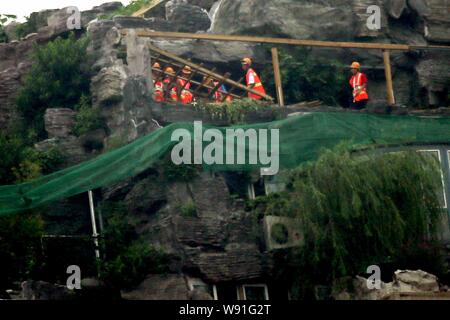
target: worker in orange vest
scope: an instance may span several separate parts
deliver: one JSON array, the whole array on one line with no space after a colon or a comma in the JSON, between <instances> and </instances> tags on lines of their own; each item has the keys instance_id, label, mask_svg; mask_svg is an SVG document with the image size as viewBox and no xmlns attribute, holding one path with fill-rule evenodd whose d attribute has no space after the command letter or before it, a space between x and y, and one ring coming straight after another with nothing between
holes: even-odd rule
<instances>
[{"instance_id":1,"label":"worker in orange vest","mask_svg":"<svg viewBox=\"0 0 450 320\"><path fill-rule=\"evenodd\" d=\"M180 76L177 80L178 91L179 90L181 90L180 97L182 104L189 104L193 102L194 97L191 91L190 92L191 84L188 80L189 76L192 74L192 70L189 66L185 66L182 70L181 75L181 79Z\"/></svg>"},{"instance_id":2,"label":"worker in orange vest","mask_svg":"<svg viewBox=\"0 0 450 320\"><path fill-rule=\"evenodd\" d=\"M361 66L359 62L354 62L350 65L352 76L349 82L352 88L353 92L353 99L351 105L352 109L360 110L366 107L369 98L367 90L367 85L368 81L366 75L360 71Z\"/></svg>"},{"instance_id":3,"label":"worker in orange vest","mask_svg":"<svg viewBox=\"0 0 450 320\"><path fill-rule=\"evenodd\" d=\"M214 93L214 98L216 103L228 102L232 102L233 98L229 95L227 95L227 90L224 84ZM219 82L214 80L213 78L205 76L203 80L204 84L211 88L216 88L219 84ZM208 89L208 92L210 93L214 90L212 89Z\"/></svg>"},{"instance_id":4,"label":"worker in orange vest","mask_svg":"<svg viewBox=\"0 0 450 320\"><path fill-rule=\"evenodd\" d=\"M168 66L165 70L165 78L163 81L164 85L164 89L166 100L166 101L173 102L178 102L178 96L177 85L175 80L175 76L176 74L173 68Z\"/></svg>"},{"instance_id":5,"label":"worker in orange vest","mask_svg":"<svg viewBox=\"0 0 450 320\"><path fill-rule=\"evenodd\" d=\"M246 79L247 87L263 94L267 94L264 88L260 78L256 72L251 68L252 64L252 62L251 58L243 58L241 61L243 70L246 71ZM247 94L251 99L260 100L264 98L259 95L251 93Z\"/></svg>"},{"instance_id":6,"label":"worker in orange vest","mask_svg":"<svg viewBox=\"0 0 450 320\"><path fill-rule=\"evenodd\" d=\"M156 102L163 102L164 100L164 87L162 79L162 74L161 65L157 62L155 63L154 63L152 67L153 83L154 87L153 96L153 100Z\"/></svg>"}]
</instances>

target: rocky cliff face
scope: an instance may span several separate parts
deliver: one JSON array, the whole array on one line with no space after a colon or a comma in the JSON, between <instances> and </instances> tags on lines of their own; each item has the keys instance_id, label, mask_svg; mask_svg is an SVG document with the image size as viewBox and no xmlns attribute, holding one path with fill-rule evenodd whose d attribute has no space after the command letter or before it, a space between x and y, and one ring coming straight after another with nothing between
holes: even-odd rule
<instances>
[{"instance_id":1,"label":"rocky cliff face","mask_svg":"<svg viewBox=\"0 0 450 320\"><path fill-rule=\"evenodd\" d=\"M351 0L296 1L292 0L254 0L240 1L175 0L166 1L166 18L149 13L148 18L116 17L112 20L91 20L100 15L114 10L120 5L112 2L83 13L83 26L92 39L89 50L95 58L95 74L91 81L94 108L98 109L106 121L106 131L101 130L76 138L71 132L75 113L65 108L47 109L45 120L49 139L38 144L37 149L44 150L56 145L71 159L66 165L78 163L97 154L85 146L95 144L108 148L123 144L156 130L167 122L198 119L202 115L175 107L168 111L153 105L149 96L151 63L146 44L153 43L165 50L214 65L229 66L236 63L244 56L252 56L261 65L269 62L266 51L254 44L184 40L138 39L131 33L127 38L121 35L120 30L146 28L157 30L256 35L305 39L405 43L422 45L450 43L450 17L445 0ZM130 221L140 233L151 231L148 242L163 249L176 258L171 268L174 273L196 276L210 283L259 279L270 274L270 255L260 249L253 233L251 217L244 211L242 203L233 201L223 175L202 173L190 182L168 182L161 169L157 168L140 176L102 190L103 200L124 201L128 209ZM423 106L443 104L449 89L450 77L450 53L433 51L406 52L393 53L394 85L398 102L407 105L417 102ZM47 23L41 26L39 32L22 40L0 45L0 128L6 127L14 116L14 97L31 63L29 55L34 43L44 43L67 31L65 24L67 16L64 10L45 12ZM370 91L373 104L384 105L386 101L381 52L362 50L330 50L314 49L315 54L337 59L346 64L359 59L371 76ZM127 297L154 298L170 296L184 297L187 293L181 276L157 277L158 288L166 288L159 296L151 284L156 276L151 276L135 291L124 293ZM377 4L382 10L382 30L368 30L365 26L367 6ZM195 217L182 216L180 207L193 202L198 210Z\"/></svg>"}]
</instances>

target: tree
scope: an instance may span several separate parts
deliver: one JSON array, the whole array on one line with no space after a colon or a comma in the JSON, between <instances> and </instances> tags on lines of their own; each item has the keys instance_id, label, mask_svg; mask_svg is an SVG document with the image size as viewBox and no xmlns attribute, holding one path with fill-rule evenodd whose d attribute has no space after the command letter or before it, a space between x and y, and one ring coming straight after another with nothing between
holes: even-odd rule
<instances>
[{"instance_id":1,"label":"tree","mask_svg":"<svg viewBox=\"0 0 450 320\"><path fill-rule=\"evenodd\" d=\"M43 117L46 109L59 107L74 108L78 105L82 96L89 96L90 92L91 64L91 60L87 53L88 38L76 39L72 32L67 39L59 37L55 40L42 47L37 46L34 51L33 56L33 65L26 77L24 85L19 91L17 101L18 110L22 117L26 127L30 127L35 129L39 138L45 138L44 124Z\"/></svg>"}]
</instances>

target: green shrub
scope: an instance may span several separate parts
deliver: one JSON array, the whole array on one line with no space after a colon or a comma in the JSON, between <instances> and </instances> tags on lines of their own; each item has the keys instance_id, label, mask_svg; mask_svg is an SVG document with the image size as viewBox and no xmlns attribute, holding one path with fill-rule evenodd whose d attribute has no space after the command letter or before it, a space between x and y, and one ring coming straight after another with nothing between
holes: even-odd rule
<instances>
[{"instance_id":1,"label":"green shrub","mask_svg":"<svg viewBox=\"0 0 450 320\"><path fill-rule=\"evenodd\" d=\"M305 284L331 284L335 279L364 273L368 266L394 262L398 265L408 248L418 247L425 242L437 239L439 219L441 212L437 191L440 187L440 178L437 161L424 155L412 152L379 156L355 157L340 148L338 152L326 151L316 163L300 167L290 173L286 192L273 196L265 203L259 200L258 213L284 215L294 218L302 227L305 237L303 246L284 251L277 252L278 270L291 281L301 278L303 282L294 284L294 295L302 295Z\"/></svg>"},{"instance_id":2,"label":"green shrub","mask_svg":"<svg viewBox=\"0 0 450 320\"><path fill-rule=\"evenodd\" d=\"M245 98L246 99L234 100L230 102L219 104L212 104L198 105L194 107L198 110L205 111L210 114L213 119L226 119L230 125L233 124L241 124L245 123L246 117L249 113L257 111L265 111L269 110L272 111L274 121L277 117L277 113L278 109L272 107L266 102Z\"/></svg>"},{"instance_id":3,"label":"green shrub","mask_svg":"<svg viewBox=\"0 0 450 320\"><path fill-rule=\"evenodd\" d=\"M39 138L45 138L44 123L43 116L47 108L60 108L62 107L73 108L80 103L80 98L84 95L89 96L91 71L91 61L87 54L88 38L76 39L72 32L68 39L58 38L42 47L36 46L33 55L33 66L27 75L23 86L19 91L17 101L18 110L26 126L34 128Z\"/></svg>"},{"instance_id":4,"label":"green shrub","mask_svg":"<svg viewBox=\"0 0 450 320\"><path fill-rule=\"evenodd\" d=\"M346 75L342 64L335 61L323 61L315 57L309 48L302 47L287 51L288 49L280 51L280 67L285 100L287 104L292 104L304 101L320 100L329 105L337 105L344 99L346 84ZM262 71L262 76L265 80L265 86L269 94L276 97L273 70L271 63Z\"/></svg>"},{"instance_id":5,"label":"green shrub","mask_svg":"<svg viewBox=\"0 0 450 320\"><path fill-rule=\"evenodd\" d=\"M122 204L114 203L103 203L101 210L105 213L106 219L106 228L103 237L104 258L100 261L100 271L101 277L105 282L111 286L119 289L132 287L137 285L144 280L147 275L153 273L165 273L168 269L168 256L161 251L154 248L147 242L137 235L132 225L128 223L128 217L126 208Z\"/></svg>"},{"instance_id":6,"label":"green shrub","mask_svg":"<svg viewBox=\"0 0 450 320\"><path fill-rule=\"evenodd\" d=\"M180 207L181 215L182 217L189 218L193 218L198 216L197 208L194 202L192 201L190 201L184 205Z\"/></svg>"},{"instance_id":7,"label":"green shrub","mask_svg":"<svg viewBox=\"0 0 450 320\"><path fill-rule=\"evenodd\" d=\"M0 285L0 289L10 289L13 282L24 280L33 276L40 268L42 264L40 246L40 240L43 233L43 222L38 214L34 213L24 213L12 216L0 217Z\"/></svg>"},{"instance_id":8,"label":"green shrub","mask_svg":"<svg viewBox=\"0 0 450 320\"><path fill-rule=\"evenodd\" d=\"M26 22L21 24L17 26L16 31L16 35L19 39L24 37L28 35L28 34L35 33L38 31L38 24L41 23L41 25L45 25L47 21L41 21L45 17L33 12L30 16L26 17ZM38 18L42 18L40 22Z\"/></svg>"},{"instance_id":9,"label":"green shrub","mask_svg":"<svg viewBox=\"0 0 450 320\"><path fill-rule=\"evenodd\" d=\"M0 153L2 156L2 160L0 163L0 185L13 184L28 181L38 177L43 174L47 174L53 172L59 168L63 160L63 156L57 150L53 149L46 152L37 152L34 148L29 146L29 144L24 138L14 134L0 133Z\"/></svg>"},{"instance_id":10,"label":"green shrub","mask_svg":"<svg viewBox=\"0 0 450 320\"><path fill-rule=\"evenodd\" d=\"M74 108L78 112L75 118L75 122L73 132L76 136L80 136L94 130L102 128L105 126L103 119L101 118L100 111L97 109L92 108L91 102L89 98L85 96L81 96L80 103Z\"/></svg>"}]
</instances>

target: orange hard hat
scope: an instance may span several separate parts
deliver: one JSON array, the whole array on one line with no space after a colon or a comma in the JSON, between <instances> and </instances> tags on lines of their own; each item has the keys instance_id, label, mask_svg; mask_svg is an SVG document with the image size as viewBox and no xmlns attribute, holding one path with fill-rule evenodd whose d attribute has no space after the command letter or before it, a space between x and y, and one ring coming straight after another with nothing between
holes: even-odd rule
<instances>
[{"instance_id":1,"label":"orange hard hat","mask_svg":"<svg viewBox=\"0 0 450 320\"><path fill-rule=\"evenodd\" d=\"M152 67L152 68L157 69L161 69L161 65L157 62L155 62Z\"/></svg>"},{"instance_id":2,"label":"orange hard hat","mask_svg":"<svg viewBox=\"0 0 450 320\"><path fill-rule=\"evenodd\" d=\"M183 73L186 74L191 74L192 72L192 70L190 66L185 66L182 70Z\"/></svg>"},{"instance_id":3,"label":"orange hard hat","mask_svg":"<svg viewBox=\"0 0 450 320\"><path fill-rule=\"evenodd\" d=\"M247 57L246 57L242 59L241 62L242 64L251 65L252 63L252 59Z\"/></svg>"},{"instance_id":4,"label":"orange hard hat","mask_svg":"<svg viewBox=\"0 0 450 320\"><path fill-rule=\"evenodd\" d=\"M173 75L175 74L175 72L173 68L172 67L168 67L165 69L165 73L167 73Z\"/></svg>"},{"instance_id":5,"label":"orange hard hat","mask_svg":"<svg viewBox=\"0 0 450 320\"><path fill-rule=\"evenodd\" d=\"M353 62L350 67L352 69L360 69L361 66L359 62Z\"/></svg>"}]
</instances>

